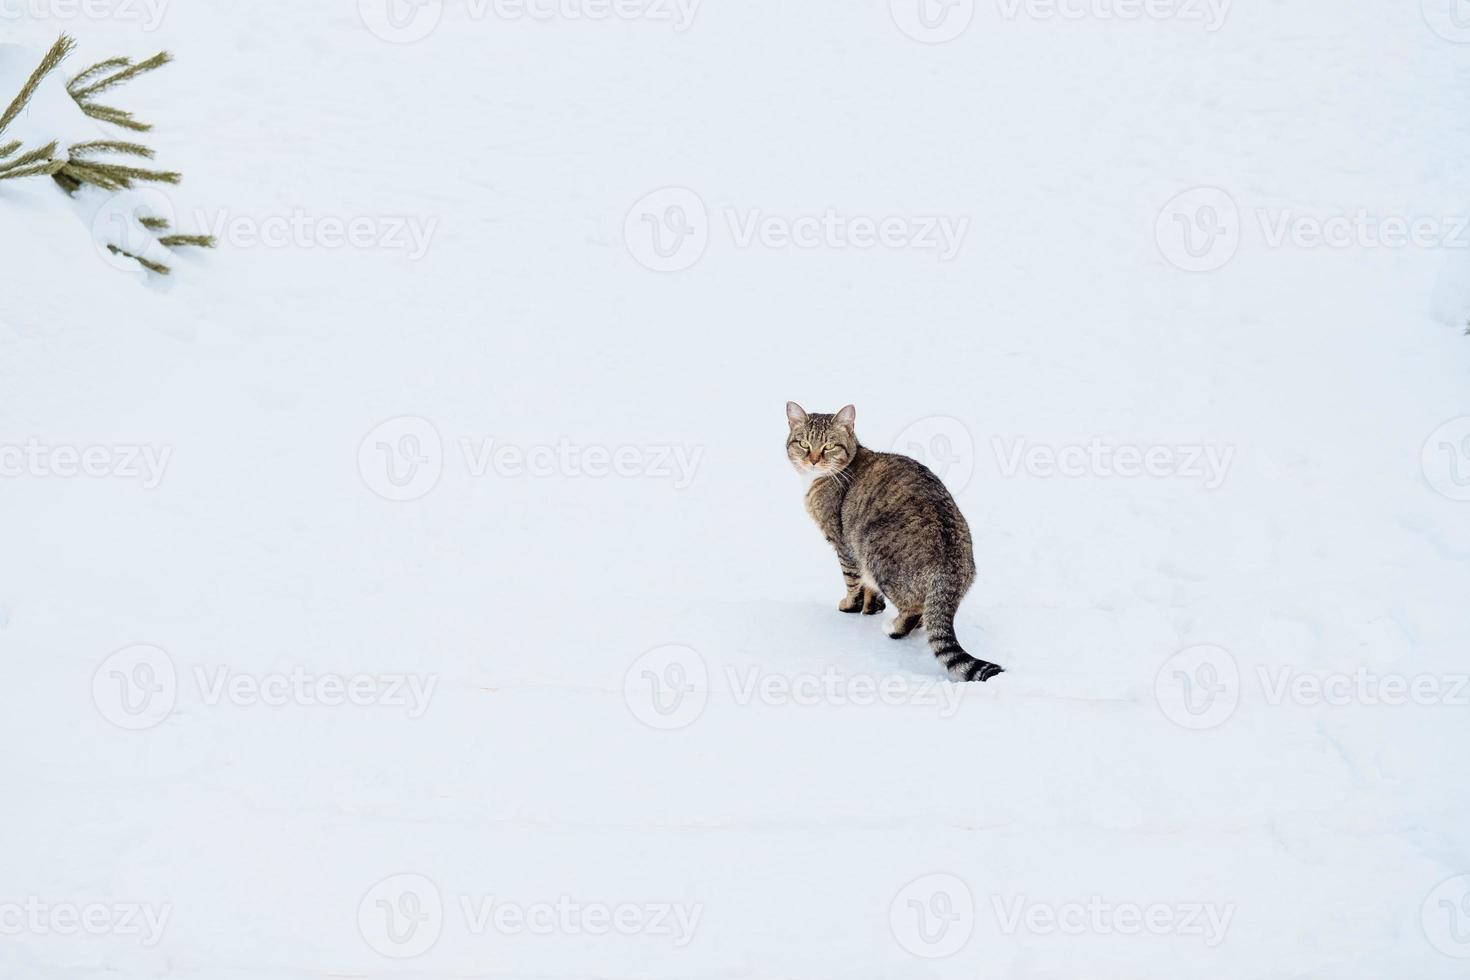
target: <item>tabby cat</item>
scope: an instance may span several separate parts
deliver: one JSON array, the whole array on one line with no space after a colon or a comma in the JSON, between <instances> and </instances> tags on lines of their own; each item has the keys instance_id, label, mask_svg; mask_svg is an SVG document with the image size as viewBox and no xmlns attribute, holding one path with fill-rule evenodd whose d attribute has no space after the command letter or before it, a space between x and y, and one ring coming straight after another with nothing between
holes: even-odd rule
<instances>
[{"instance_id":1,"label":"tabby cat","mask_svg":"<svg viewBox=\"0 0 1470 980\"><path fill-rule=\"evenodd\" d=\"M806 494L806 508L836 551L847 591L837 608L846 613L876 614L886 608L885 596L897 606L897 616L888 629L888 636L902 639L922 624L933 654L955 681L984 681L1003 671L999 666L973 657L959 645L954 630L954 613L975 577L971 535L966 521L940 479L918 461L902 455L872 451L860 445L854 433L855 409L850 404L833 415L809 414L794 402L787 402L788 457L798 473L812 480Z\"/></svg>"}]
</instances>

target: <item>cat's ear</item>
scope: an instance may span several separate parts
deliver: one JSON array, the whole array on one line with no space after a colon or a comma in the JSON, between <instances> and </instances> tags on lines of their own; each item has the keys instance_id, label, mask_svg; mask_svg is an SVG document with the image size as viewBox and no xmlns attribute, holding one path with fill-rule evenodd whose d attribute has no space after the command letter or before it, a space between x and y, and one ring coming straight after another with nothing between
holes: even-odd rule
<instances>
[{"instance_id":1,"label":"cat's ear","mask_svg":"<svg viewBox=\"0 0 1470 980\"><path fill-rule=\"evenodd\" d=\"M834 418L836 423L852 431L855 423L855 407L852 405L847 405L838 411Z\"/></svg>"},{"instance_id":2,"label":"cat's ear","mask_svg":"<svg viewBox=\"0 0 1470 980\"><path fill-rule=\"evenodd\" d=\"M786 413L789 425L793 430L799 425L805 424L808 418L807 413L795 402L788 401L786 404Z\"/></svg>"}]
</instances>

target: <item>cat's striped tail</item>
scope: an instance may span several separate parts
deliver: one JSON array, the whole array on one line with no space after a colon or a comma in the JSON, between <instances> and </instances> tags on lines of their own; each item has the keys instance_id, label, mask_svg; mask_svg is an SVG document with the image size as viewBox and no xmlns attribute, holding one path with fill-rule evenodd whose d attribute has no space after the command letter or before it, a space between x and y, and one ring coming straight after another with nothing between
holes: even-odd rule
<instances>
[{"instance_id":1,"label":"cat's striped tail","mask_svg":"<svg viewBox=\"0 0 1470 980\"><path fill-rule=\"evenodd\" d=\"M930 593L923 614L923 624L933 654L953 680L983 682L1002 672L1003 667L974 657L965 651L958 642L954 629L954 617L961 595L943 585L937 585Z\"/></svg>"}]
</instances>

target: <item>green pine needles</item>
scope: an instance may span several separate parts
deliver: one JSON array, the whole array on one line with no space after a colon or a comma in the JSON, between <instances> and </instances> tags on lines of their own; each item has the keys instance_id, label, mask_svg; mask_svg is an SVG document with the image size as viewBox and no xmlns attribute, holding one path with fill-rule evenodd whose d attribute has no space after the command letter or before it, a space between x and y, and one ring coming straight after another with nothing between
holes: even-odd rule
<instances>
[{"instance_id":1,"label":"green pine needles","mask_svg":"<svg viewBox=\"0 0 1470 980\"><path fill-rule=\"evenodd\" d=\"M52 142L42 147L15 156L22 148L20 141L3 141L5 130L26 107L43 80L70 54L75 41L63 34L31 74L18 93L0 116L0 180L42 175L55 175L64 163L55 159L56 143Z\"/></svg>"},{"instance_id":2,"label":"green pine needles","mask_svg":"<svg viewBox=\"0 0 1470 980\"><path fill-rule=\"evenodd\" d=\"M57 145L54 141L42 147L16 156L12 156L22 145L17 141L0 146L0 180L14 179L31 176L50 175L54 176L65 163L55 158Z\"/></svg>"},{"instance_id":3,"label":"green pine needles","mask_svg":"<svg viewBox=\"0 0 1470 980\"><path fill-rule=\"evenodd\" d=\"M61 156L56 141L26 151L20 140L5 140L5 129L23 111L42 82L72 53L76 43L70 36L61 35L0 116L0 181L36 176L50 176L70 195L88 184L112 192L130 189L141 183L179 184L180 173L139 165L139 161L151 161L155 154L148 146L129 140L95 140L70 145ZM153 128L128 111L99 102L97 97L139 76L168 64L173 58L165 51L136 63L125 57L112 57L87 68L67 82L67 91L86 116L134 133L145 133ZM145 218L142 223L167 247L215 247L213 236L172 234L163 218ZM128 255L156 273L167 274L167 266L131 255L112 245L108 248L115 253Z\"/></svg>"},{"instance_id":4,"label":"green pine needles","mask_svg":"<svg viewBox=\"0 0 1470 980\"><path fill-rule=\"evenodd\" d=\"M155 170L115 161L117 155L151 160L154 155L150 149L137 143L121 141L94 141L71 146L68 151L68 161L54 177L71 192L88 183L113 191L131 188L138 181L177 184L182 176L176 172ZM131 112L98 103L95 96L138 76L164 66L172 60L168 52L162 52L136 64L124 57L111 58L87 68L68 83L67 90L85 114L93 118L135 132L148 132L152 126L136 119Z\"/></svg>"}]
</instances>

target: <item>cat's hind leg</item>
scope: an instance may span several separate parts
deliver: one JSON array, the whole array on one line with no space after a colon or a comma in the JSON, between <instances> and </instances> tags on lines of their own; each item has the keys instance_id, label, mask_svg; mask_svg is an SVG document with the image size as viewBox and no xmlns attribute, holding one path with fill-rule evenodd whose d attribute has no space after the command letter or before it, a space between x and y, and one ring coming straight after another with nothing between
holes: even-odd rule
<instances>
[{"instance_id":1,"label":"cat's hind leg","mask_svg":"<svg viewBox=\"0 0 1470 980\"><path fill-rule=\"evenodd\" d=\"M887 627L887 635L895 639L902 639L909 635L920 625L922 618L922 610L912 611L900 608L897 618Z\"/></svg>"},{"instance_id":2,"label":"cat's hind leg","mask_svg":"<svg viewBox=\"0 0 1470 980\"><path fill-rule=\"evenodd\" d=\"M887 635L895 639L900 639L909 635L921 624L925 605L926 596L911 585L907 579L891 577L885 581L887 587L883 590L893 602L898 611L896 618L885 628Z\"/></svg>"},{"instance_id":3,"label":"cat's hind leg","mask_svg":"<svg viewBox=\"0 0 1470 980\"><path fill-rule=\"evenodd\" d=\"M861 610L864 615L874 615L883 611L887 607L883 592L869 572L863 571L860 576L860 582L862 589L862 606Z\"/></svg>"}]
</instances>

